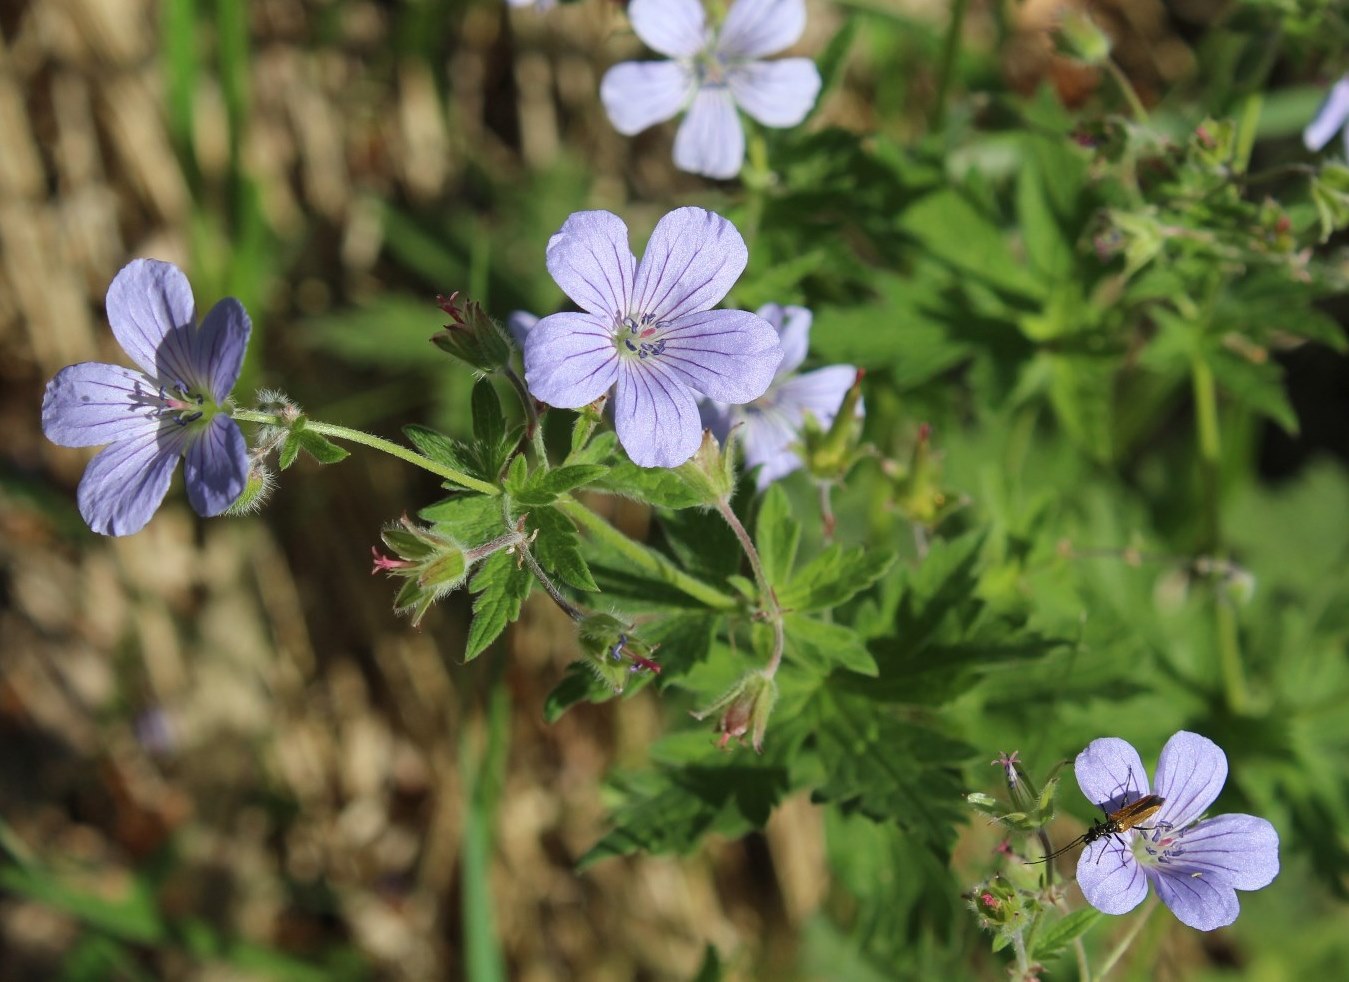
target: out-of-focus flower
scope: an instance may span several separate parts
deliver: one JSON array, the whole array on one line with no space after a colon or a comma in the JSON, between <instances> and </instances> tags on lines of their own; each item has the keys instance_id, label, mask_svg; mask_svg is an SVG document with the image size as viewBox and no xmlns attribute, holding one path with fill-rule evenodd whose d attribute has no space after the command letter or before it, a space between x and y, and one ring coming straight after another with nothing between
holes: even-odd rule
<instances>
[{"instance_id":1,"label":"out-of-focus flower","mask_svg":"<svg viewBox=\"0 0 1349 982\"><path fill-rule=\"evenodd\" d=\"M1194 733L1180 730L1169 739L1159 755L1155 791L1163 801L1146 826L1098 836L1082 851L1077 868L1077 881L1089 903L1106 914L1123 914L1135 908L1146 896L1150 882L1171 911L1186 925L1206 932L1232 923L1240 912L1236 890L1256 890L1269 884L1279 872L1278 835L1268 820L1245 814L1230 814L1199 820L1223 788L1228 771L1225 754L1212 740ZM1149 794L1148 776L1134 747L1118 737L1093 740L1076 758L1075 771L1082 793L1109 814Z\"/></svg>"},{"instance_id":2,"label":"out-of-focus flower","mask_svg":"<svg viewBox=\"0 0 1349 982\"><path fill-rule=\"evenodd\" d=\"M633 0L628 11L634 31L645 44L673 60L620 63L608 70L601 83L601 99L616 130L630 136L688 110L675 138L674 161L680 169L714 178L732 178L740 171L745 155L745 139L737 108L768 127L790 127L801 123L815 102L822 83L817 69L809 58L790 58L769 62L760 59L793 45L802 35L806 19L805 0L735 0L719 28L709 28L701 0Z\"/></svg>"},{"instance_id":3,"label":"out-of-focus flower","mask_svg":"<svg viewBox=\"0 0 1349 982\"><path fill-rule=\"evenodd\" d=\"M758 468L757 483L760 490L802 466L803 460L796 448L807 413L811 415L822 430L830 427L857 375L857 368L847 365L830 366L801 374L795 372L807 355L813 313L804 307L767 304L757 312L779 333L784 354L769 389L759 398L743 406L730 406L714 403L703 405L704 422L723 440L733 427L743 423L742 443L746 468ZM855 416L860 419L865 411L859 401Z\"/></svg>"},{"instance_id":4,"label":"out-of-focus flower","mask_svg":"<svg viewBox=\"0 0 1349 982\"><path fill-rule=\"evenodd\" d=\"M184 274L171 263L139 258L120 270L108 289L106 306L111 328L121 347L141 370L90 361L62 369L47 385L42 408L43 433L53 442L67 447L107 446L90 461L77 491L78 508L91 529L102 534L127 535L143 529L164 499L179 457L184 457L187 495L197 513L207 518L224 512L243 493L249 470L247 445L238 425L230 418L227 401L240 372L252 324L240 301L229 297L218 302L197 326L192 291Z\"/></svg>"},{"instance_id":5,"label":"out-of-focus flower","mask_svg":"<svg viewBox=\"0 0 1349 982\"><path fill-rule=\"evenodd\" d=\"M537 316L524 310L516 310L507 315L506 322L507 331L518 346L523 350L529 330L540 320Z\"/></svg>"},{"instance_id":6,"label":"out-of-focus flower","mask_svg":"<svg viewBox=\"0 0 1349 982\"><path fill-rule=\"evenodd\" d=\"M556 5L557 0L506 0L507 4L512 7L519 8L531 7L539 11L545 11L552 8Z\"/></svg>"},{"instance_id":7,"label":"out-of-focus flower","mask_svg":"<svg viewBox=\"0 0 1349 982\"><path fill-rule=\"evenodd\" d=\"M762 317L743 311L709 309L723 298L747 264L748 253L741 235L729 221L705 209L686 207L669 213L657 224L640 265L628 247L628 229L618 217L605 211L575 212L549 242L546 264L557 284L583 311L558 313L542 318L528 331L524 353L527 386L537 400L562 408L582 408L616 386L613 408L619 441L635 463L647 467L674 467L689 459L700 446L702 427L697 406L697 395L736 405L764 394L783 355L776 332Z\"/></svg>"},{"instance_id":8,"label":"out-of-focus flower","mask_svg":"<svg viewBox=\"0 0 1349 982\"><path fill-rule=\"evenodd\" d=\"M1336 133L1342 133L1346 151L1349 155L1349 128L1345 128L1349 120L1349 75L1345 75L1333 85L1311 121L1303 131L1303 141L1308 150L1315 152L1326 146Z\"/></svg>"}]
</instances>

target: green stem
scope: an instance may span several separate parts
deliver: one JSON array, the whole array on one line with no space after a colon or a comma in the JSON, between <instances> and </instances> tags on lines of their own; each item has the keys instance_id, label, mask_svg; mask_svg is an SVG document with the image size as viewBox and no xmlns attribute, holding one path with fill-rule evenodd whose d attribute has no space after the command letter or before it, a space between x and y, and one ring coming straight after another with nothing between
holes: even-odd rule
<instances>
[{"instance_id":1,"label":"green stem","mask_svg":"<svg viewBox=\"0 0 1349 982\"><path fill-rule=\"evenodd\" d=\"M1252 93L1245 98L1236 133L1237 138L1233 159L1233 169L1239 176L1248 170L1257 134L1258 125L1263 106L1263 94L1258 91Z\"/></svg>"},{"instance_id":2,"label":"green stem","mask_svg":"<svg viewBox=\"0 0 1349 982\"><path fill-rule=\"evenodd\" d=\"M516 547L517 556L539 583L556 605L572 620L579 623L586 616L585 612L573 605L561 592L535 558L529 548L529 538L524 535L524 517L517 522L513 516L510 497L504 494L501 498L501 509L503 520L507 527L516 529L518 540Z\"/></svg>"},{"instance_id":3,"label":"green stem","mask_svg":"<svg viewBox=\"0 0 1349 982\"><path fill-rule=\"evenodd\" d=\"M768 160L767 145L762 133L755 129L750 133L747 148L747 162L742 175L742 181L747 193L743 234L746 241L752 244L756 238L764 210L767 190L773 177Z\"/></svg>"},{"instance_id":4,"label":"green stem","mask_svg":"<svg viewBox=\"0 0 1349 982\"><path fill-rule=\"evenodd\" d=\"M557 506L596 539L620 554L644 572L677 589L708 607L719 610L731 610L740 605L736 599L685 573L663 556L633 541L575 499L565 496L558 500Z\"/></svg>"},{"instance_id":5,"label":"green stem","mask_svg":"<svg viewBox=\"0 0 1349 982\"><path fill-rule=\"evenodd\" d=\"M539 427L539 419L534 400L528 391L524 381L512 367L508 365L503 368L503 373L511 384L520 400L526 417L526 436L532 440ZM541 462L546 466L546 461Z\"/></svg>"},{"instance_id":6,"label":"green stem","mask_svg":"<svg viewBox=\"0 0 1349 982\"><path fill-rule=\"evenodd\" d=\"M945 36L939 69L938 87L932 121L932 130L939 130L944 126L948 97L955 73L956 63L959 52L964 20L968 6L968 0L955 0L952 6L950 22Z\"/></svg>"},{"instance_id":7,"label":"green stem","mask_svg":"<svg viewBox=\"0 0 1349 982\"><path fill-rule=\"evenodd\" d=\"M1148 120L1148 112L1130 81L1123 71L1112 58L1107 58L1104 64L1108 72L1128 104L1132 115L1137 122L1144 123Z\"/></svg>"},{"instance_id":8,"label":"green stem","mask_svg":"<svg viewBox=\"0 0 1349 982\"><path fill-rule=\"evenodd\" d=\"M1111 971L1127 951L1143 928L1157 904L1155 899L1149 898L1143 910L1138 916L1123 939L1109 954L1096 975L1091 978L1091 982L1099 982Z\"/></svg>"},{"instance_id":9,"label":"green stem","mask_svg":"<svg viewBox=\"0 0 1349 982\"><path fill-rule=\"evenodd\" d=\"M371 434L338 425L305 420L305 428L318 434L352 442L381 451L466 488L488 495L497 495L501 493L500 488L439 463L403 446ZM284 427L289 425L277 415L249 410L235 409L231 415L237 421Z\"/></svg>"},{"instance_id":10,"label":"green stem","mask_svg":"<svg viewBox=\"0 0 1349 982\"><path fill-rule=\"evenodd\" d=\"M1248 704L1248 694L1242 661L1235 613L1229 600L1221 594L1222 587L1214 583L1211 587L1215 592L1215 617L1220 666L1228 708L1236 715L1244 714Z\"/></svg>"},{"instance_id":11,"label":"green stem","mask_svg":"<svg viewBox=\"0 0 1349 982\"><path fill-rule=\"evenodd\" d=\"M764 616L770 621L774 634L773 648L769 662L763 673L771 680L780 666L785 644L783 613L775 591L767 578L756 546L726 498L717 499L715 506L736 536L752 567L762 600L765 605Z\"/></svg>"},{"instance_id":12,"label":"green stem","mask_svg":"<svg viewBox=\"0 0 1349 982\"><path fill-rule=\"evenodd\" d=\"M1216 383L1211 367L1200 354L1192 360L1192 388L1195 405L1197 436L1200 461L1202 536L1198 552L1217 555L1221 545L1219 510L1220 506L1221 440L1217 412Z\"/></svg>"}]
</instances>

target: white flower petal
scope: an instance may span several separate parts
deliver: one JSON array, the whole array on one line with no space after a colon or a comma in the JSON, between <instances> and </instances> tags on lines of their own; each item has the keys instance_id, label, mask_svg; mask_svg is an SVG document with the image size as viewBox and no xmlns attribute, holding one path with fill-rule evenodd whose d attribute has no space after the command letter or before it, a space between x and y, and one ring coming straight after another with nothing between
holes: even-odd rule
<instances>
[{"instance_id":1,"label":"white flower petal","mask_svg":"<svg viewBox=\"0 0 1349 982\"><path fill-rule=\"evenodd\" d=\"M184 478L189 501L196 512L203 517L212 517L222 513L239 498L245 489L249 469L247 444L238 423L223 414L214 417L203 431L194 432L186 448Z\"/></svg>"},{"instance_id":2,"label":"white flower petal","mask_svg":"<svg viewBox=\"0 0 1349 982\"><path fill-rule=\"evenodd\" d=\"M546 404L563 408L578 408L596 400L612 386L616 378L618 357L611 334L604 322L593 316L579 313L559 313L540 319L527 334L524 351L524 362L527 386L532 396Z\"/></svg>"},{"instance_id":3,"label":"white flower petal","mask_svg":"<svg viewBox=\"0 0 1349 982\"><path fill-rule=\"evenodd\" d=\"M704 9L700 0L632 0L628 8L628 15L635 33L648 47L674 58L690 58L702 51L709 41Z\"/></svg>"},{"instance_id":4,"label":"white flower petal","mask_svg":"<svg viewBox=\"0 0 1349 982\"><path fill-rule=\"evenodd\" d=\"M610 68L603 77L600 89L600 97L611 122L618 132L630 136L674 117L694 96L696 81L691 69L675 61L621 62Z\"/></svg>"},{"instance_id":5,"label":"white flower petal","mask_svg":"<svg viewBox=\"0 0 1349 982\"><path fill-rule=\"evenodd\" d=\"M69 447L100 446L158 431L162 421L151 414L156 410L149 400L158 401L158 386L139 371L121 366L90 362L65 367L46 386L42 408L42 427L47 438L58 445Z\"/></svg>"},{"instance_id":6,"label":"white flower petal","mask_svg":"<svg viewBox=\"0 0 1349 982\"><path fill-rule=\"evenodd\" d=\"M1208 931L1231 924L1236 920L1239 912L1239 902L1233 887L1225 878L1207 874L1199 870L1190 871L1156 868L1149 870L1150 877L1164 903L1181 922L1197 930Z\"/></svg>"},{"instance_id":7,"label":"white flower petal","mask_svg":"<svg viewBox=\"0 0 1349 982\"><path fill-rule=\"evenodd\" d=\"M629 249L627 227L618 216L606 211L583 211L572 214L549 242L546 252L546 265L551 275L566 295L584 310L613 319L621 318L629 311L636 260Z\"/></svg>"},{"instance_id":8,"label":"white flower petal","mask_svg":"<svg viewBox=\"0 0 1349 982\"><path fill-rule=\"evenodd\" d=\"M686 315L709 310L726 295L744 270L748 260L748 250L741 235L732 223L721 216L702 208L684 207L669 212L657 223L636 273L631 312L658 321L672 322Z\"/></svg>"},{"instance_id":9,"label":"white flower petal","mask_svg":"<svg viewBox=\"0 0 1349 982\"><path fill-rule=\"evenodd\" d=\"M1201 735L1186 731L1179 731L1168 740L1160 753L1155 776L1155 793L1166 799L1155 820L1181 829L1197 820L1216 799L1224 786L1228 771L1225 753L1211 740Z\"/></svg>"},{"instance_id":10,"label":"white flower petal","mask_svg":"<svg viewBox=\"0 0 1349 982\"><path fill-rule=\"evenodd\" d=\"M722 25L717 41L717 51L726 58L757 58L778 52L796 43L803 33L806 21L805 0L735 0Z\"/></svg>"},{"instance_id":11,"label":"white flower petal","mask_svg":"<svg viewBox=\"0 0 1349 982\"><path fill-rule=\"evenodd\" d=\"M133 438L116 442L98 453L88 465L78 488L77 501L81 515L92 530L105 535L128 535L140 531L148 522L163 501L187 435L187 428L166 420L157 430L144 432Z\"/></svg>"},{"instance_id":12,"label":"white flower petal","mask_svg":"<svg viewBox=\"0 0 1349 982\"><path fill-rule=\"evenodd\" d=\"M700 446L702 427L696 403L691 392L661 367L656 359L640 362L626 360L619 373L614 403L614 418L619 441L633 462L644 467L674 467L688 460Z\"/></svg>"},{"instance_id":13,"label":"white flower petal","mask_svg":"<svg viewBox=\"0 0 1349 982\"><path fill-rule=\"evenodd\" d=\"M753 62L735 68L728 73L727 82L738 106L757 121L769 127L792 127L802 122L816 102L822 83L814 62L806 58L791 58L768 62Z\"/></svg>"},{"instance_id":14,"label":"white flower petal","mask_svg":"<svg viewBox=\"0 0 1349 982\"><path fill-rule=\"evenodd\" d=\"M1120 839L1112 835L1108 835L1083 849L1077 865L1077 882L1088 902L1102 912L1114 915L1124 914L1132 910L1145 899L1148 891L1148 879L1139 863ZM1127 841L1129 832L1123 838Z\"/></svg>"},{"instance_id":15,"label":"white flower petal","mask_svg":"<svg viewBox=\"0 0 1349 982\"><path fill-rule=\"evenodd\" d=\"M744 134L730 91L724 87L703 87L697 92L686 116L677 133L674 146L674 159L676 166L685 171L719 179L733 178L739 173L744 161Z\"/></svg>"},{"instance_id":16,"label":"white flower petal","mask_svg":"<svg viewBox=\"0 0 1349 982\"><path fill-rule=\"evenodd\" d=\"M781 357L781 350L776 333L764 319L745 311L717 310L691 314L677 320L660 337L665 349L655 360L682 383L719 402L737 404L749 402L764 394L771 382Z\"/></svg>"},{"instance_id":17,"label":"white flower petal","mask_svg":"<svg viewBox=\"0 0 1349 982\"><path fill-rule=\"evenodd\" d=\"M1126 740L1109 737L1093 740L1075 759L1075 772L1081 791L1088 800L1108 811L1112 811L1149 793L1148 779L1137 751Z\"/></svg>"},{"instance_id":18,"label":"white flower petal","mask_svg":"<svg viewBox=\"0 0 1349 982\"><path fill-rule=\"evenodd\" d=\"M1349 75L1345 75L1333 85L1311 121L1303 131L1304 145L1312 152L1321 150L1337 132L1345 128L1349 118ZM1346 131L1346 140L1349 145L1349 131Z\"/></svg>"},{"instance_id":19,"label":"white flower petal","mask_svg":"<svg viewBox=\"0 0 1349 982\"><path fill-rule=\"evenodd\" d=\"M190 352L186 351L187 334L179 329L192 327L195 320L195 308L191 288L184 274L175 265L157 260L137 259L122 268L111 283L106 296L106 307L111 328L120 345L138 366L150 376L168 382L188 382L193 364Z\"/></svg>"}]
</instances>

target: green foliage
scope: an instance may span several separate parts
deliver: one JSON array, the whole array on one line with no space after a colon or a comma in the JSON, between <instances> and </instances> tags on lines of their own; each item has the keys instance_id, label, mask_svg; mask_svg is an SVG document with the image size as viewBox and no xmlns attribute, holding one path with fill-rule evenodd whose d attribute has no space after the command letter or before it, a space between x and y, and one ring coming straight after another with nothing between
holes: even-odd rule
<instances>
[{"instance_id":1,"label":"green foliage","mask_svg":"<svg viewBox=\"0 0 1349 982\"><path fill-rule=\"evenodd\" d=\"M519 616L521 604L528 595L534 582L529 572L524 569L516 557L507 552L498 552L485 561L469 583L469 590L477 596L473 605L473 618L465 648L464 660L469 662L479 655Z\"/></svg>"}]
</instances>

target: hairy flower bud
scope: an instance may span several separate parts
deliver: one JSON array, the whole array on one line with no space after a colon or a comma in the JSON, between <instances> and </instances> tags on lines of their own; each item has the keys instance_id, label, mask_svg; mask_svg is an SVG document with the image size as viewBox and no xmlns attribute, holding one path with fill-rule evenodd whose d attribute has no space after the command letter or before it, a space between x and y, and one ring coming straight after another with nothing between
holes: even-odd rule
<instances>
[{"instance_id":1,"label":"hairy flower bud","mask_svg":"<svg viewBox=\"0 0 1349 982\"><path fill-rule=\"evenodd\" d=\"M399 521L380 532L383 543L395 555L387 556L372 548L374 558L372 573L382 572L406 579L395 599L394 607L397 613L411 613L413 626L417 625L431 605L463 584L472 566L497 551L517 545L524 539L520 531L508 533L478 547L467 549L455 539L440 532L433 526L419 526L405 515Z\"/></svg>"},{"instance_id":2,"label":"hairy flower bud","mask_svg":"<svg viewBox=\"0 0 1349 982\"><path fill-rule=\"evenodd\" d=\"M619 694L623 691L630 675L643 671L659 674L660 666L650 658L656 648L636 638L633 628L610 614L594 613L585 616L578 624L578 639L587 662L598 677Z\"/></svg>"},{"instance_id":3,"label":"hairy flower bud","mask_svg":"<svg viewBox=\"0 0 1349 982\"><path fill-rule=\"evenodd\" d=\"M742 743L747 734L756 752L761 752L768 721L777 698L778 690L773 677L760 669L747 674L707 709L694 713L694 717L701 720L715 713L720 713L716 727L721 736L717 746L724 748L733 737Z\"/></svg>"},{"instance_id":4,"label":"hairy flower bud","mask_svg":"<svg viewBox=\"0 0 1349 982\"><path fill-rule=\"evenodd\" d=\"M431 338L432 342L443 351L482 371L495 372L507 366L511 356L511 343L502 328L485 312L476 300L460 300L457 292L447 297L438 297L438 303L442 310L450 316L451 322Z\"/></svg>"}]
</instances>

